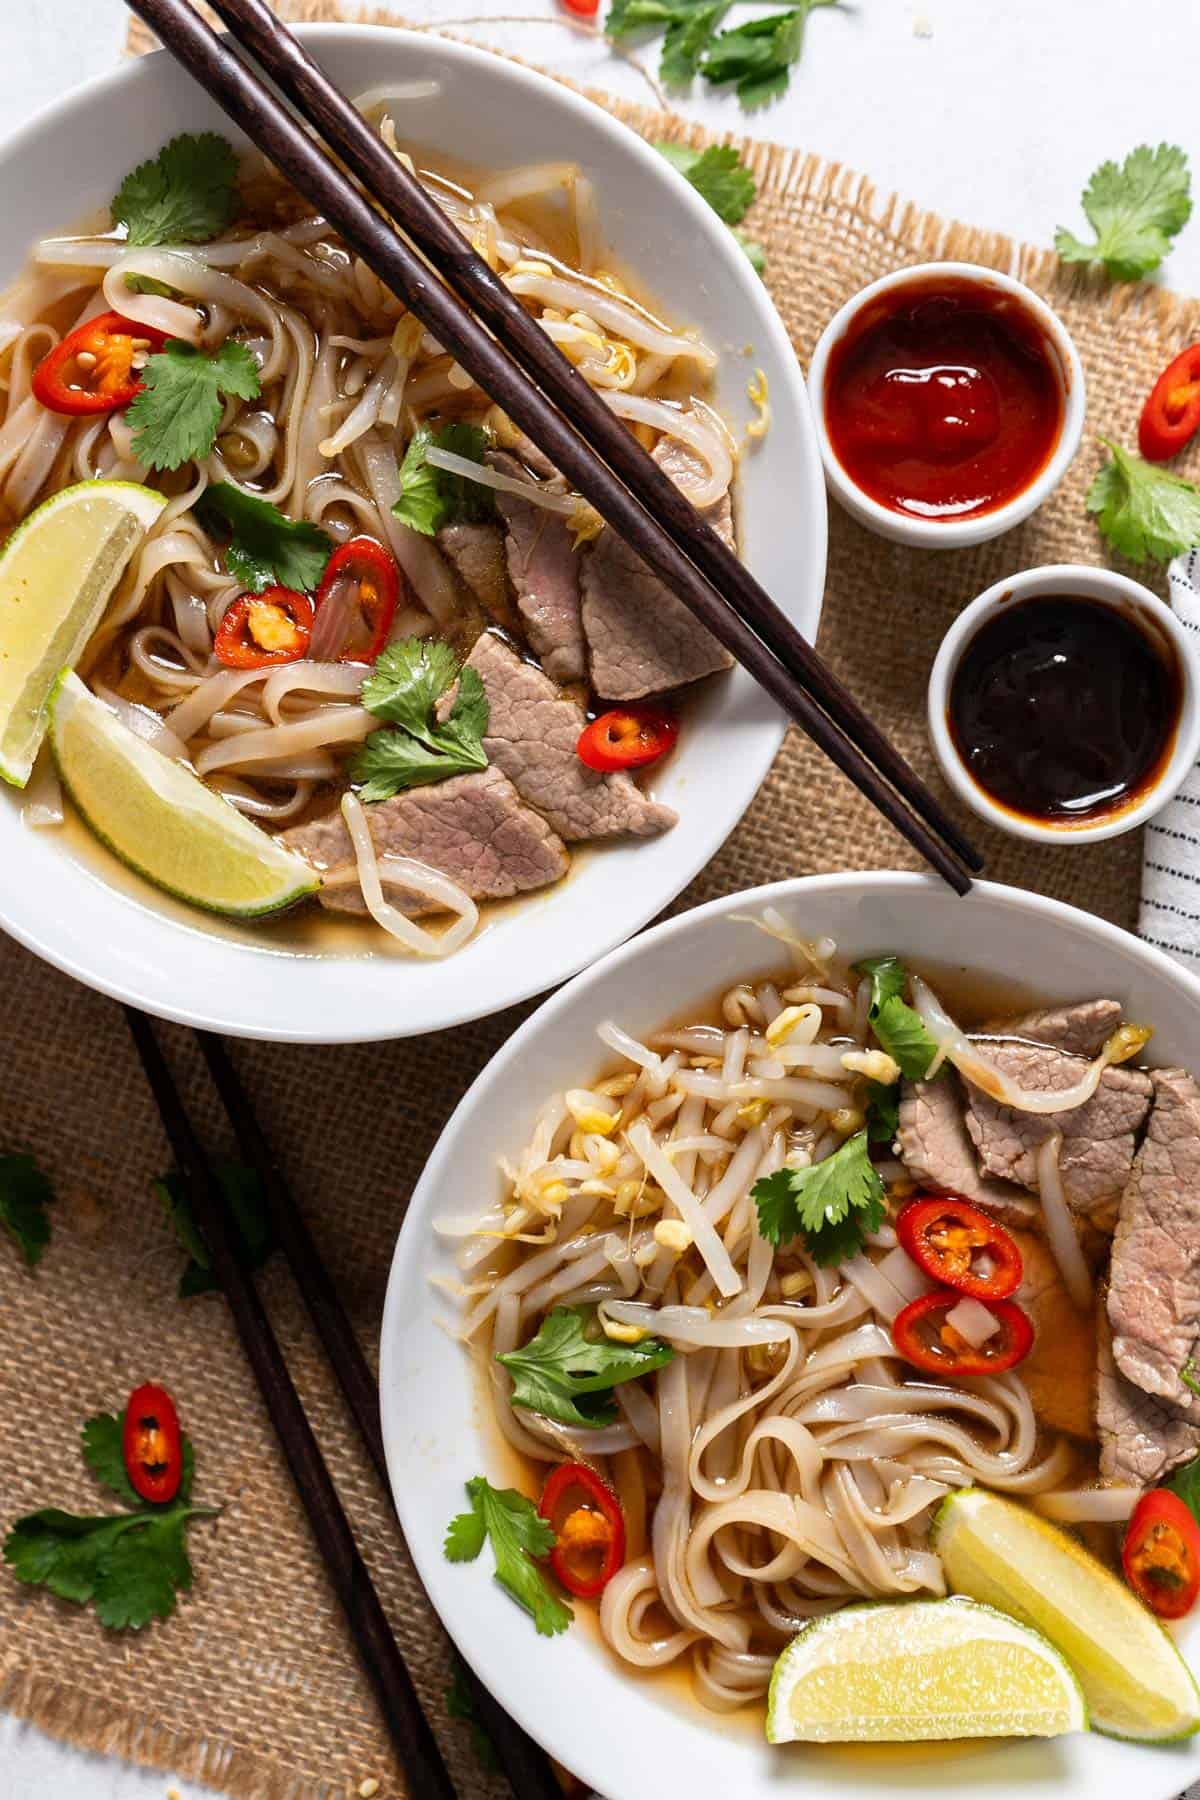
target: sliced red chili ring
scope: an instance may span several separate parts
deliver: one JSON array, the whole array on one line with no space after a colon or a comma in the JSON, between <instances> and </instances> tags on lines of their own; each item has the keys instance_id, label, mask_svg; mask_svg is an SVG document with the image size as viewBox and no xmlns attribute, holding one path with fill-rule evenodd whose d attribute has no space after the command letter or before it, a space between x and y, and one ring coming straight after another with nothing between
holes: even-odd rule
<instances>
[{"instance_id":1,"label":"sliced red chili ring","mask_svg":"<svg viewBox=\"0 0 1200 1800\"><path fill-rule=\"evenodd\" d=\"M316 660L373 662L387 643L400 595L400 574L394 559L385 547L370 537L359 536L336 548L329 560L316 595L316 616L310 653Z\"/></svg>"},{"instance_id":2,"label":"sliced red chili ring","mask_svg":"<svg viewBox=\"0 0 1200 1800\"><path fill-rule=\"evenodd\" d=\"M141 1498L159 1504L171 1501L178 1491L182 1476L182 1435L175 1405L166 1390L155 1384L145 1384L133 1390L125 1409L122 1440L123 1460L132 1486Z\"/></svg>"},{"instance_id":3,"label":"sliced red chili ring","mask_svg":"<svg viewBox=\"0 0 1200 1800\"><path fill-rule=\"evenodd\" d=\"M1033 1325L1022 1309L1011 1300L976 1301L995 1317L998 1329L976 1349L949 1323L948 1315L968 1297L957 1291L943 1288L919 1297L904 1307L892 1323L892 1335L897 1352L916 1367L930 1373L957 1377L1000 1373L1015 1366L1030 1352L1034 1339Z\"/></svg>"},{"instance_id":4,"label":"sliced red chili ring","mask_svg":"<svg viewBox=\"0 0 1200 1800\"><path fill-rule=\"evenodd\" d=\"M260 594L244 594L234 601L225 613L214 639L214 653L227 668L251 669L288 664L307 654L312 633L314 614L313 602L305 594L275 585Z\"/></svg>"},{"instance_id":5,"label":"sliced red chili ring","mask_svg":"<svg viewBox=\"0 0 1200 1800\"><path fill-rule=\"evenodd\" d=\"M649 705L635 705L605 713L590 723L577 740L577 755L588 766L600 772L612 772L644 767L666 754L675 744L678 734L678 723L674 717L662 709Z\"/></svg>"},{"instance_id":6,"label":"sliced red chili ring","mask_svg":"<svg viewBox=\"0 0 1200 1800\"><path fill-rule=\"evenodd\" d=\"M1009 1232L962 1197L946 1190L910 1201L895 1220L898 1239L908 1253L925 1273L942 1285L982 1300L1000 1300L1014 1293L1022 1280L1023 1266L1019 1248Z\"/></svg>"},{"instance_id":7,"label":"sliced red chili ring","mask_svg":"<svg viewBox=\"0 0 1200 1800\"><path fill-rule=\"evenodd\" d=\"M549 1559L556 1578L567 1591L582 1599L596 1598L624 1563L626 1538L623 1514L615 1494L590 1468L580 1462L558 1465L547 1479L537 1510L556 1532L556 1543Z\"/></svg>"},{"instance_id":8,"label":"sliced red chili ring","mask_svg":"<svg viewBox=\"0 0 1200 1800\"><path fill-rule=\"evenodd\" d=\"M1190 346L1173 359L1157 380L1144 405L1139 424L1139 446L1142 456L1151 461L1166 461L1181 451L1200 427L1200 343Z\"/></svg>"},{"instance_id":9,"label":"sliced red chili ring","mask_svg":"<svg viewBox=\"0 0 1200 1800\"><path fill-rule=\"evenodd\" d=\"M127 406L142 389L142 380L133 363L139 351L159 351L167 340L166 333L130 320L115 312L106 312L81 323L43 358L32 375L32 392L40 403L51 410L68 415L104 414Z\"/></svg>"},{"instance_id":10,"label":"sliced red chili ring","mask_svg":"<svg viewBox=\"0 0 1200 1800\"><path fill-rule=\"evenodd\" d=\"M1200 1527L1184 1500L1169 1490L1159 1488L1144 1495L1133 1512L1122 1547L1122 1564L1127 1581L1141 1600L1160 1617L1176 1620L1190 1611L1200 1590Z\"/></svg>"},{"instance_id":11,"label":"sliced red chili ring","mask_svg":"<svg viewBox=\"0 0 1200 1800\"><path fill-rule=\"evenodd\" d=\"M599 9L599 0L560 0L566 11L581 18L590 19L595 17Z\"/></svg>"}]
</instances>

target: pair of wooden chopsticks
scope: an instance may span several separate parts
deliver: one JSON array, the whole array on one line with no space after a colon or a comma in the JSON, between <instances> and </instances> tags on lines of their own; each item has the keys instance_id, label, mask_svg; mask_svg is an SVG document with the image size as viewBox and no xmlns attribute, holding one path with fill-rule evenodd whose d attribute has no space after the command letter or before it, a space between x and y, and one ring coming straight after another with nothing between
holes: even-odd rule
<instances>
[{"instance_id":1,"label":"pair of wooden chopsticks","mask_svg":"<svg viewBox=\"0 0 1200 1800\"><path fill-rule=\"evenodd\" d=\"M233 1251L231 1222L222 1192L189 1118L149 1018L127 1006L126 1017L181 1178L325 1564L378 1699L414 1800L455 1800L455 1791L278 1344L253 1282ZM242 1157L260 1177L270 1220L381 1481L390 1496L380 1417L377 1385L305 1223L292 1197L222 1040L197 1031L196 1038L231 1123ZM517 1800L562 1800L562 1791L543 1752L505 1712L465 1663L464 1674L478 1721L491 1738Z\"/></svg>"},{"instance_id":2,"label":"pair of wooden chopsticks","mask_svg":"<svg viewBox=\"0 0 1200 1800\"><path fill-rule=\"evenodd\" d=\"M184 0L128 0L129 5L278 169L620 535L625 538L785 711L960 894L983 859L913 770L731 551L704 521L470 245L263 0L209 0L232 36L220 39ZM243 59L253 56L283 97L282 101Z\"/></svg>"}]
</instances>

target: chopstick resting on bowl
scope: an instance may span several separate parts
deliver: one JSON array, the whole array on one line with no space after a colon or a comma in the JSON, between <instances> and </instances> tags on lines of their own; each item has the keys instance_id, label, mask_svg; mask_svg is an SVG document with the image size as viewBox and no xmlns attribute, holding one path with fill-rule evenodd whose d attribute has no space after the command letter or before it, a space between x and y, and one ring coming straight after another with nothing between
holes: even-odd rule
<instances>
[{"instance_id":1,"label":"chopstick resting on bowl","mask_svg":"<svg viewBox=\"0 0 1200 1800\"><path fill-rule=\"evenodd\" d=\"M217 103L483 389L784 710L958 893L966 893L983 859L924 784L742 565L598 398L382 143L260 0L215 0L234 32L221 40L185 0L128 0L129 5ZM230 45L259 58L294 112L275 95ZM332 157L320 139L367 185L365 194ZM396 218L424 256L393 228L381 207Z\"/></svg>"},{"instance_id":2,"label":"chopstick resting on bowl","mask_svg":"<svg viewBox=\"0 0 1200 1800\"><path fill-rule=\"evenodd\" d=\"M200 1228L331 1579L345 1610L364 1665L373 1681L411 1792L425 1800L453 1800L455 1792L337 1495L251 1278L231 1252L228 1210L147 1016L126 1006L127 1022ZM197 1030L194 1034L230 1121L243 1159L259 1176L271 1225L314 1323L386 1494L391 1498L380 1418L378 1385L221 1038ZM543 1751L508 1715L465 1662L461 1665L477 1719L494 1744L501 1765L518 1800L561 1800L562 1790Z\"/></svg>"}]
</instances>

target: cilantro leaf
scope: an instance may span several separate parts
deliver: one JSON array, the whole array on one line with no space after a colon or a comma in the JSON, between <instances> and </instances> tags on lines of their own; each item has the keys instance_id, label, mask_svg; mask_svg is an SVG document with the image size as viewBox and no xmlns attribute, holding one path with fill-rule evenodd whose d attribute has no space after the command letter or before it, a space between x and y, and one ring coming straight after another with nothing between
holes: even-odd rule
<instances>
[{"instance_id":1,"label":"cilantro leaf","mask_svg":"<svg viewBox=\"0 0 1200 1800\"><path fill-rule=\"evenodd\" d=\"M866 1128L869 1143L891 1143L899 1129L899 1104L897 1088L871 1080L868 1083L868 1099L866 1113Z\"/></svg>"},{"instance_id":2,"label":"cilantro leaf","mask_svg":"<svg viewBox=\"0 0 1200 1800\"><path fill-rule=\"evenodd\" d=\"M614 39L627 37L641 30L661 26L668 27L684 19L701 8L707 8L712 0L613 0L604 24L605 34Z\"/></svg>"},{"instance_id":3,"label":"cilantro leaf","mask_svg":"<svg viewBox=\"0 0 1200 1800\"><path fill-rule=\"evenodd\" d=\"M636 1344L620 1344L603 1337L590 1341L584 1333L587 1309L558 1307L543 1320L536 1335L521 1348L496 1356L513 1377L512 1405L535 1411L569 1426L595 1428L611 1423L617 1417L616 1407L593 1396L665 1365L674 1358L671 1346L649 1337Z\"/></svg>"},{"instance_id":4,"label":"cilantro leaf","mask_svg":"<svg viewBox=\"0 0 1200 1800\"><path fill-rule=\"evenodd\" d=\"M83 1460L97 1481L110 1489L130 1508L139 1508L143 1503L129 1480L123 1453L124 1414L101 1413L89 1418L82 1427L81 1444Z\"/></svg>"},{"instance_id":5,"label":"cilantro leaf","mask_svg":"<svg viewBox=\"0 0 1200 1800\"><path fill-rule=\"evenodd\" d=\"M1094 478L1086 498L1087 509L1096 516L1098 528L1116 550L1134 562L1142 562L1150 558L1165 562L1200 542L1200 490L1162 466L1148 462L1107 439L1102 439L1112 454Z\"/></svg>"},{"instance_id":6,"label":"cilantro leaf","mask_svg":"<svg viewBox=\"0 0 1200 1800\"><path fill-rule=\"evenodd\" d=\"M1054 238L1058 253L1065 262L1090 264L1099 260L1114 279L1134 281L1156 269L1171 247L1171 240L1188 220L1192 209L1188 163L1183 149L1163 143L1153 150L1145 144L1134 149L1121 165L1108 161L1096 168L1082 197L1082 207L1097 236L1088 244L1061 227Z\"/></svg>"},{"instance_id":7,"label":"cilantro leaf","mask_svg":"<svg viewBox=\"0 0 1200 1800\"><path fill-rule=\"evenodd\" d=\"M17 1520L4 1540L3 1555L18 1580L29 1585L43 1585L60 1598L83 1604L92 1599L99 1557L125 1532L138 1525L141 1515L134 1513L100 1516L77 1516L56 1508L45 1508Z\"/></svg>"},{"instance_id":8,"label":"cilantro leaf","mask_svg":"<svg viewBox=\"0 0 1200 1800\"><path fill-rule=\"evenodd\" d=\"M737 151L731 146L710 145L702 152L681 145L658 142L654 146L689 182L723 222L730 225L739 224L757 195L757 184L752 173L741 161Z\"/></svg>"},{"instance_id":9,"label":"cilantro leaf","mask_svg":"<svg viewBox=\"0 0 1200 1800\"><path fill-rule=\"evenodd\" d=\"M410 441L400 466L401 496L391 510L400 521L425 535L433 535L452 520L470 523L485 522L495 514L492 490L463 476L436 467L426 460L429 448L439 448L481 464L490 441L487 432L480 427L455 422L434 430L426 423L419 426Z\"/></svg>"},{"instance_id":10,"label":"cilantro leaf","mask_svg":"<svg viewBox=\"0 0 1200 1800\"><path fill-rule=\"evenodd\" d=\"M1200 1523L1200 1456L1177 1469L1164 1485L1181 1499Z\"/></svg>"},{"instance_id":11,"label":"cilantro leaf","mask_svg":"<svg viewBox=\"0 0 1200 1800\"><path fill-rule=\"evenodd\" d=\"M114 222L126 226L128 243L133 246L205 242L219 235L237 214L237 158L230 143L219 134L208 132L199 134L182 134L170 140L154 158L142 163L126 176L110 207Z\"/></svg>"},{"instance_id":12,"label":"cilantro leaf","mask_svg":"<svg viewBox=\"0 0 1200 1800\"><path fill-rule=\"evenodd\" d=\"M45 1208L54 1198L51 1183L32 1156L27 1154L0 1155L0 1223L13 1237L27 1266L32 1269L41 1258L50 1239L51 1229Z\"/></svg>"},{"instance_id":13,"label":"cilantro leaf","mask_svg":"<svg viewBox=\"0 0 1200 1800\"><path fill-rule=\"evenodd\" d=\"M763 246L739 230L733 229L732 234L746 255L756 273L761 276L765 275L766 261L766 254Z\"/></svg>"},{"instance_id":14,"label":"cilantro leaf","mask_svg":"<svg viewBox=\"0 0 1200 1800\"><path fill-rule=\"evenodd\" d=\"M481 678L473 668L460 668L452 651L444 643L411 639L386 647L362 685L363 706L399 728L372 732L352 761L351 776L366 804L388 799L400 791L487 767L483 739L490 712ZM436 701L458 681L453 707L443 720L435 716Z\"/></svg>"},{"instance_id":15,"label":"cilantro leaf","mask_svg":"<svg viewBox=\"0 0 1200 1800\"><path fill-rule=\"evenodd\" d=\"M252 1271L263 1267L276 1246L260 1179L255 1171L229 1158L215 1158L213 1166L234 1226L234 1247L244 1268ZM163 1207L165 1216L189 1260L181 1275L178 1290L179 1297L186 1298L217 1290L218 1284L211 1270L210 1258L184 1186L174 1170L152 1184Z\"/></svg>"},{"instance_id":16,"label":"cilantro leaf","mask_svg":"<svg viewBox=\"0 0 1200 1800\"><path fill-rule=\"evenodd\" d=\"M450 1561L468 1561L476 1559L486 1538L490 1541L495 1559L495 1579L530 1614L540 1635L552 1636L566 1629L573 1619L573 1611L552 1593L533 1558L546 1557L554 1546L556 1535L548 1523L540 1517L532 1501L513 1489L495 1489L483 1476L477 1476L466 1483L471 1510L455 1516L448 1529L444 1549Z\"/></svg>"},{"instance_id":17,"label":"cilantro leaf","mask_svg":"<svg viewBox=\"0 0 1200 1800\"><path fill-rule=\"evenodd\" d=\"M885 1216L883 1182L870 1160L865 1129L848 1138L832 1155L806 1169L784 1168L756 1182L751 1192L758 1210L761 1235L776 1246L802 1236L810 1254L819 1265L839 1264L861 1249L866 1235L878 1229Z\"/></svg>"},{"instance_id":18,"label":"cilantro leaf","mask_svg":"<svg viewBox=\"0 0 1200 1800\"><path fill-rule=\"evenodd\" d=\"M912 1080L923 1079L937 1052L937 1045L917 1013L901 996L907 983L907 972L899 958L890 955L865 959L854 965L855 972L869 976L873 985L868 1020L880 1045L898 1064L903 1075Z\"/></svg>"},{"instance_id":19,"label":"cilantro leaf","mask_svg":"<svg viewBox=\"0 0 1200 1800\"><path fill-rule=\"evenodd\" d=\"M667 24L660 61L660 75L666 85L677 89L688 86L696 74L703 54L728 10L729 0L701 0L700 4L689 5L684 13Z\"/></svg>"},{"instance_id":20,"label":"cilantro leaf","mask_svg":"<svg viewBox=\"0 0 1200 1800\"><path fill-rule=\"evenodd\" d=\"M166 1619L174 1610L176 1593L189 1590L194 1577L185 1546L186 1525L193 1509L176 1503L166 1510L141 1517L138 1528L115 1536L97 1556L92 1598L99 1623L111 1629L141 1629L153 1619Z\"/></svg>"},{"instance_id":21,"label":"cilantro leaf","mask_svg":"<svg viewBox=\"0 0 1200 1800\"><path fill-rule=\"evenodd\" d=\"M1180 1378L1192 1393L1200 1397L1200 1376L1193 1357L1189 1357L1179 1371Z\"/></svg>"},{"instance_id":22,"label":"cilantro leaf","mask_svg":"<svg viewBox=\"0 0 1200 1800\"><path fill-rule=\"evenodd\" d=\"M717 35L700 65L701 73L710 84L736 83L736 94L746 110L753 110L786 90L791 68L801 55L808 15L815 7L836 4L838 0L803 0L802 4L784 11L759 17Z\"/></svg>"},{"instance_id":23,"label":"cilantro leaf","mask_svg":"<svg viewBox=\"0 0 1200 1800\"><path fill-rule=\"evenodd\" d=\"M309 594L317 589L334 545L329 535L312 521L291 519L268 501L247 493L227 481L209 486L195 509L206 529L232 533L224 555L230 572L247 590L258 594L274 584Z\"/></svg>"},{"instance_id":24,"label":"cilantro leaf","mask_svg":"<svg viewBox=\"0 0 1200 1800\"><path fill-rule=\"evenodd\" d=\"M192 459L203 460L213 448L223 409L223 396L230 395L249 401L260 393L259 374L253 357L244 344L228 339L211 354L179 340L170 340L162 351L151 356L142 374L143 386L127 409L126 418L134 429L133 448L138 460L150 468L173 469Z\"/></svg>"},{"instance_id":25,"label":"cilantro leaf","mask_svg":"<svg viewBox=\"0 0 1200 1800\"><path fill-rule=\"evenodd\" d=\"M444 1704L448 1717L469 1723L472 1749L481 1766L489 1772L499 1771L500 1765L495 1745L483 1725L479 1722L461 1664L455 1660L452 1682L444 1690Z\"/></svg>"}]
</instances>

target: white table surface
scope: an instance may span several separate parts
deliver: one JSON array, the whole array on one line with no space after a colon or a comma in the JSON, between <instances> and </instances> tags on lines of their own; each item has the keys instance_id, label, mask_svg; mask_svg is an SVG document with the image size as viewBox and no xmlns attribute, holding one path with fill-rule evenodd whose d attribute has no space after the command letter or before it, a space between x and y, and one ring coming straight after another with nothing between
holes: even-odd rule
<instances>
[{"instance_id":1,"label":"white table surface","mask_svg":"<svg viewBox=\"0 0 1200 1800\"><path fill-rule=\"evenodd\" d=\"M1077 199L1094 165L1166 134L1184 145L1200 172L1200 127L1193 94L1200 51L1185 27L1192 0L1005 0L855 0L840 10L820 11L810 19L805 57L785 98L750 122L750 131L840 160L941 213L1049 245L1056 224L1083 227ZM1 0L7 80L0 86L0 138L65 91L110 68L119 55L126 25L122 0ZM554 0L408 0L396 9L432 23L482 14L497 21L466 26L470 34L579 80L643 100L649 94L636 71L595 43L550 23ZM36 1732L0 1718L0 1792L5 1800L161 1800L169 1785L195 1800L200 1789L63 1749ZM1200 210L1170 259L1166 278L1175 288L1200 294ZM731 95L698 94L680 109L714 128L741 129L742 115ZM502 24L500 15L510 12L546 14L547 24ZM1163 109L1163 69L1185 102Z\"/></svg>"}]
</instances>

